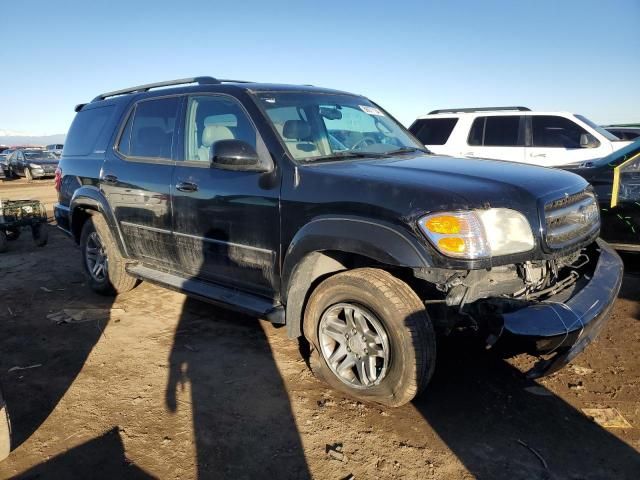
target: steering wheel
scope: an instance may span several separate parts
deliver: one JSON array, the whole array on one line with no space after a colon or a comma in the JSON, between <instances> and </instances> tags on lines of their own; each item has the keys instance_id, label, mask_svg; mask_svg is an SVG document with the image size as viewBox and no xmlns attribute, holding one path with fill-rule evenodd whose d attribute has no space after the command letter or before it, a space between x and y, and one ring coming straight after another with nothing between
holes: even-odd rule
<instances>
[{"instance_id":1,"label":"steering wheel","mask_svg":"<svg viewBox=\"0 0 640 480\"><path fill-rule=\"evenodd\" d=\"M365 136L355 144L351 147L351 150L358 150L363 146L370 146L375 144L378 143L374 138Z\"/></svg>"}]
</instances>

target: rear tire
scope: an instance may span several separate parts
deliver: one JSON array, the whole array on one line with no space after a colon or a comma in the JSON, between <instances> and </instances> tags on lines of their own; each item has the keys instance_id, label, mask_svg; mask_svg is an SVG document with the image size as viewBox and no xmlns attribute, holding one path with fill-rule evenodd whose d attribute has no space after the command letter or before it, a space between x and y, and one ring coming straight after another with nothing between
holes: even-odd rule
<instances>
[{"instance_id":1,"label":"rear tire","mask_svg":"<svg viewBox=\"0 0 640 480\"><path fill-rule=\"evenodd\" d=\"M89 285L95 292L105 295L121 294L131 290L137 285L137 279L127 274L125 259L121 256L117 245L104 218L98 214L94 214L83 225L80 244L82 253L82 261L83 269Z\"/></svg>"},{"instance_id":2,"label":"rear tire","mask_svg":"<svg viewBox=\"0 0 640 480\"><path fill-rule=\"evenodd\" d=\"M48 225L44 223L33 224L31 228L32 230L32 237L34 242L36 246L41 247L45 246L48 242Z\"/></svg>"},{"instance_id":3,"label":"rear tire","mask_svg":"<svg viewBox=\"0 0 640 480\"><path fill-rule=\"evenodd\" d=\"M321 283L313 292L306 308L304 319L304 334L310 344L310 366L315 375L333 387L358 399L377 402L390 407L396 407L406 404L425 388L433 373L436 355L436 338L433 325L426 312L423 304L413 290L405 283L385 270L371 268L362 268L336 274Z\"/></svg>"}]
</instances>

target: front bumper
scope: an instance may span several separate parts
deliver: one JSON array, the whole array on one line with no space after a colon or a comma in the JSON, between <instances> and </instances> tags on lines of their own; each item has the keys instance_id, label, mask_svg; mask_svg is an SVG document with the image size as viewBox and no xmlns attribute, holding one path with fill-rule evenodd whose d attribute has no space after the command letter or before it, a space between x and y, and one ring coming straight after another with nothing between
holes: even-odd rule
<instances>
[{"instance_id":1,"label":"front bumper","mask_svg":"<svg viewBox=\"0 0 640 480\"><path fill-rule=\"evenodd\" d=\"M514 337L520 343L524 343L532 353L546 355L526 374L530 378L536 378L553 373L567 364L581 352L595 339L605 324L621 286L623 275L623 262L614 250L603 240L598 239L599 255L596 266L588 282L568 299L561 303L552 299L539 302L514 311L502 314L503 326L502 337Z\"/></svg>"}]
</instances>

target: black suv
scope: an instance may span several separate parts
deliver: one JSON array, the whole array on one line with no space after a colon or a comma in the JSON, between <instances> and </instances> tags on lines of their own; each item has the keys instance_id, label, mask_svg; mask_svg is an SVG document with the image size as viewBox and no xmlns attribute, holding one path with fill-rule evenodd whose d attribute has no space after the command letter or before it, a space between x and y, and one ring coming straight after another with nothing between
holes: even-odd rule
<instances>
[{"instance_id":1,"label":"black suv","mask_svg":"<svg viewBox=\"0 0 640 480\"><path fill-rule=\"evenodd\" d=\"M284 86L200 77L140 86L103 94L80 106L67 138L56 179L60 199L54 210L58 225L81 245L83 265L92 289L106 294L131 290L140 278L285 325L290 338L305 337L310 344L312 370L331 385L354 396L396 407L410 401L428 383L436 363L436 332L444 334L465 327L478 331L490 345L505 344L542 357L529 373L533 378L559 369L596 337L619 291L623 267L618 255L598 237L600 222L596 200L586 180L567 172L514 163L433 156L385 110L362 96L309 86Z\"/></svg>"}]
</instances>

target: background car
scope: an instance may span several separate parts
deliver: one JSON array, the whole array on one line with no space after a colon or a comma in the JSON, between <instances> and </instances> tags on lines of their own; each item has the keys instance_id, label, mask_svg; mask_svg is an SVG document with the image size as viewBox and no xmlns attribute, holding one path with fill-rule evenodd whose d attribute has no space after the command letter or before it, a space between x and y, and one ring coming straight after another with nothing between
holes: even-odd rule
<instances>
[{"instance_id":1,"label":"background car","mask_svg":"<svg viewBox=\"0 0 640 480\"><path fill-rule=\"evenodd\" d=\"M36 178L41 178L49 176L54 177L59 160L58 156L51 152L47 152L42 150L16 150L9 156L9 167L10 177L23 176L29 180Z\"/></svg>"},{"instance_id":2,"label":"background car","mask_svg":"<svg viewBox=\"0 0 640 480\"><path fill-rule=\"evenodd\" d=\"M4 178L9 177L9 161L8 159L12 152L13 153L14 149L8 148L10 149L4 149L0 154L0 175Z\"/></svg>"},{"instance_id":3,"label":"background car","mask_svg":"<svg viewBox=\"0 0 640 480\"><path fill-rule=\"evenodd\" d=\"M602 223L601 234L602 238L608 242L618 250L640 252L640 139L630 145L599 160L584 162L574 165L566 165L564 169L580 175L592 184L596 192L600 206Z\"/></svg>"},{"instance_id":4,"label":"background car","mask_svg":"<svg viewBox=\"0 0 640 480\"><path fill-rule=\"evenodd\" d=\"M622 140L632 141L640 137L640 124L635 126L610 126L604 127L605 129Z\"/></svg>"},{"instance_id":5,"label":"background car","mask_svg":"<svg viewBox=\"0 0 640 480\"><path fill-rule=\"evenodd\" d=\"M55 153L58 157L61 156L64 145L62 144L50 144L45 147L45 151L47 151Z\"/></svg>"},{"instance_id":6,"label":"background car","mask_svg":"<svg viewBox=\"0 0 640 480\"><path fill-rule=\"evenodd\" d=\"M603 157L628 144L583 116L567 112L535 112L525 107L486 107L436 110L416 120L408 129L431 151L438 154L513 161L546 166L556 166Z\"/></svg>"}]
</instances>

